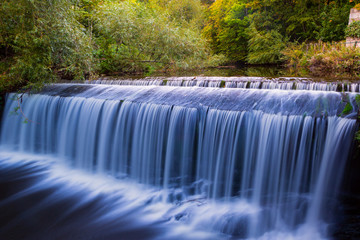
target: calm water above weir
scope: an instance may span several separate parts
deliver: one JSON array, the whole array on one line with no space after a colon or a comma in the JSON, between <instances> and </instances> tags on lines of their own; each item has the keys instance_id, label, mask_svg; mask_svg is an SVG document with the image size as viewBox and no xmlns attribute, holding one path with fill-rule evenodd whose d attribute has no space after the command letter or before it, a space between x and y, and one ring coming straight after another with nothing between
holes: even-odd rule
<instances>
[{"instance_id":1,"label":"calm water above weir","mask_svg":"<svg viewBox=\"0 0 360 240\"><path fill-rule=\"evenodd\" d=\"M358 126L356 120L359 109L359 83L352 81L323 82L302 78L201 77L159 78L136 79L102 80L76 84L56 84L47 86L41 93L23 96L20 114L12 114L19 104L14 94L8 94L1 124L0 147L0 211L0 239L324 239L331 238L330 226L337 221L339 204L337 198L352 147L354 136ZM32 121L24 125L24 115Z\"/></svg>"}]
</instances>

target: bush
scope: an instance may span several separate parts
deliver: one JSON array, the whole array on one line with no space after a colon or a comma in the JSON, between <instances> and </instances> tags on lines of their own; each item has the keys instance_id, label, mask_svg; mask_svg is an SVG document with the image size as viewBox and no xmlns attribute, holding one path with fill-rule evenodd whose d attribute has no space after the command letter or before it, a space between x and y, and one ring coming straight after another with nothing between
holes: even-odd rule
<instances>
[{"instance_id":1,"label":"bush","mask_svg":"<svg viewBox=\"0 0 360 240\"><path fill-rule=\"evenodd\" d=\"M290 44L283 52L286 60L289 66L294 67L301 68L301 67L309 69L314 73L318 74L325 73L334 73L351 72L355 72L360 70L360 48L350 47L346 46L345 42L331 43L327 43L319 41L318 43L302 44L301 45L295 44Z\"/></svg>"},{"instance_id":2,"label":"bush","mask_svg":"<svg viewBox=\"0 0 360 240\"><path fill-rule=\"evenodd\" d=\"M355 21L353 22L349 25L348 26L345 31L346 37L359 38L360 38L360 21Z\"/></svg>"}]
</instances>

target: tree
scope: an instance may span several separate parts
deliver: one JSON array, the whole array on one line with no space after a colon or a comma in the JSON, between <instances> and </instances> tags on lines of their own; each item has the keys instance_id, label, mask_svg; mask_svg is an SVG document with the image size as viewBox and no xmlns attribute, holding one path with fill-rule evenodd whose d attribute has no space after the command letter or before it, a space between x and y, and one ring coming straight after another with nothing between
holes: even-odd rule
<instances>
[{"instance_id":1,"label":"tree","mask_svg":"<svg viewBox=\"0 0 360 240\"><path fill-rule=\"evenodd\" d=\"M187 23L183 25L179 20L174 20L168 15L168 11L162 11L161 6L155 8L151 4L135 1L123 1L121 2L110 2L100 5L94 14L95 22L95 28L97 37L96 41L98 46L97 56L100 60L101 71L105 73L116 72L137 72L148 71L152 69L167 68L174 66L179 66L183 68L191 67L195 63L203 62L207 57L207 47L205 42L201 37L199 30L188 27L188 24L191 19L184 19Z\"/></svg>"},{"instance_id":2,"label":"tree","mask_svg":"<svg viewBox=\"0 0 360 240\"><path fill-rule=\"evenodd\" d=\"M82 78L92 70L92 48L88 37L83 26L77 20L74 5L71 1L61 0L51 0L47 1L37 0L4 0L0 6L0 13L1 17L0 24L0 47L2 51L0 62L2 71L3 72L0 79L0 92L7 88L11 88L11 86L28 84L41 83L55 79L58 75L70 78Z\"/></svg>"},{"instance_id":3,"label":"tree","mask_svg":"<svg viewBox=\"0 0 360 240\"><path fill-rule=\"evenodd\" d=\"M228 57L229 61L242 62L246 61L248 38L247 29L249 26L249 19L248 15L249 11L244 2L237 0L217 0L210 8L208 14L208 20L203 32L205 36L209 41L215 53L219 54L223 54Z\"/></svg>"}]
</instances>

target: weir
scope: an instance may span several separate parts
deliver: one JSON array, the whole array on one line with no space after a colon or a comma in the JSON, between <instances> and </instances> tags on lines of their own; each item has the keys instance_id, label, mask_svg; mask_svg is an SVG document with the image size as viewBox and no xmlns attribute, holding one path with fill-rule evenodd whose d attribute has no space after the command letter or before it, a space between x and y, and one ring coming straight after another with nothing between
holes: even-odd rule
<instances>
[{"instance_id":1,"label":"weir","mask_svg":"<svg viewBox=\"0 0 360 240\"><path fill-rule=\"evenodd\" d=\"M122 85L133 85L144 86L148 85L165 86L202 87L212 87L217 88L221 87L232 88L267 89L296 90L327 91L350 92L360 92L359 83L358 81L340 80L335 82L331 82L321 79L315 82L311 79L305 78L287 78L283 77L279 78L251 77L160 77L156 78L132 79L105 79L85 81L85 83L90 84Z\"/></svg>"},{"instance_id":2,"label":"weir","mask_svg":"<svg viewBox=\"0 0 360 240\"><path fill-rule=\"evenodd\" d=\"M14 159L30 159L23 153L30 154L35 159L41 156L51 156L57 164L61 164L70 169L85 170L94 177L111 175L118 182L135 184L136 188L145 187L147 191L136 193L134 197L145 198L142 208L161 205L168 210L156 216L156 222L173 220L160 231L156 226L156 232L166 232L180 224L211 235L193 235L184 229L182 239L260 238L265 239L306 238L320 239L328 236L326 226L334 221L337 203L336 198L357 127L356 118L358 110L356 93L342 93L331 91L304 91L185 87L163 86L119 86L80 84L60 84L48 86L39 94L25 95L21 101L21 115L11 114L18 105L14 94L8 95L1 125L1 149L9 153L0 155L0 167L7 166ZM120 210L108 209L103 215L129 210L126 205L120 205ZM141 219L148 214L141 211L134 215ZM24 125L22 115L32 121ZM126 233L118 231L119 236L126 237ZM0 235L8 232L0 227ZM77 191L77 185L67 191ZM156 234L149 239L157 239ZM0 202L0 208L6 206ZM107 194L116 195L115 191ZM121 196L126 198L126 192Z\"/></svg>"}]
</instances>

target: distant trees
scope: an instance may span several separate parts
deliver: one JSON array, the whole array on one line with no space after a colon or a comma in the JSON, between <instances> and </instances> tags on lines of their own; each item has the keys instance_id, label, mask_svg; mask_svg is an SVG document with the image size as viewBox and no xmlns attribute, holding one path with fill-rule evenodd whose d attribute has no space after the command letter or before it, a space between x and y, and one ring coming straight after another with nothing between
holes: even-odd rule
<instances>
[{"instance_id":1,"label":"distant trees","mask_svg":"<svg viewBox=\"0 0 360 240\"><path fill-rule=\"evenodd\" d=\"M249 13L245 3L237 0L218 0L212 4L208 11L207 23L203 31L207 39L209 39L211 45L215 53L226 55L230 61L245 61L247 57L249 34L247 30L250 24Z\"/></svg>"},{"instance_id":2,"label":"distant trees","mask_svg":"<svg viewBox=\"0 0 360 240\"><path fill-rule=\"evenodd\" d=\"M225 61L232 63L237 62L256 64L278 63L284 60L283 50L291 43L301 43L321 40L327 42L344 40L349 11L359 1L351 0L306 0L302 1L288 0L160 0L2 0L0 7L0 93L28 85L33 86L59 78L82 79L100 74L149 73L160 70L195 68L219 64Z\"/></svg>"},{"instance_id":3,"label":"distant trees","mask_svg":"<svg viewBox=\"0 0 360 240\"><path fill-rule=\"evenodd\" d=\"M0 92L9 91L24 85L41 85L45 82L60 78L75 79L81 79L103 73L110 74L114 73L119 74L139 72L149 72L161 69L184 69L205 66L210 58L210 50L206 41L201 34L201 29L204 24L204 7L200 0L173 1L161 0L50 0L3 0L0 7Z\"/></svg>"},{"instance_id":4,"label":"distant trees","mask_svg":"<svg viewBox=\"0 0 360 240\"><path fill-rule=\"evenodd\" d=\"M96 45L97 46L96 55L99 60L100 72L106 73L117 72L135 72L150 71L154 69L175 67L188 68L198 66L200 62L205 62L207 58L208 52L207 46L205 41L201 36L202 15L203 11L200 1L190 0L184 2L178 1L168 5L163 1L151 0L147 3L135 1L110 2L99 5L94 11L93 16L95 25Z\"/></svg>"},{"instance_id":5,"label":"distant trees","mask_svg":"<svg viewBox=\"0 0 360 240\"><path fill-rule=\"evenodd\" d=\"M237 61L247 63L259 64L270 63L278 63L282 61L282 52L286 47L288 42L296 42L301 43L321 40L326 42L339 41L345 39L345 30L348 23L348 19L350 8L356 4L356 1L341 0L333 1L306 0L302 1L288 0L218 0L209 8L207 22L204 30L204 34L210 42L215 52L220 52L226 55L230 61ZM236 24L229 24L229 19ZM238 47L234 48L231 43ZM238 43L234 42L238 39Z\"/></svg>"}]
</instances>

